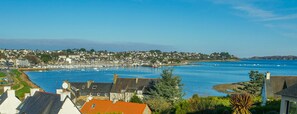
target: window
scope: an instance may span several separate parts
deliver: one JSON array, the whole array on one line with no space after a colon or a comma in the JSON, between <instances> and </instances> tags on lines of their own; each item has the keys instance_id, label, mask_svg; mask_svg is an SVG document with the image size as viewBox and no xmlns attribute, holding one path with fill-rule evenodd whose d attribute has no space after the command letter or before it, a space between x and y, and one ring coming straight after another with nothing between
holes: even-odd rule
<instances>
[{"instance_id":1,"label":"window","mask_svg":"<svg viewBox=\"0 0 297 114\"><path fill-rule=\"evenodd\" d=\"M137 90L137 93L138 95L142 95L142 91L141 90Z\"/></svg>"},{"instance_id":2,"label":"window","mask_svg":"<svg viewBox=\"0 0 297 114\"><path fill-rule=\"evenodd\" d=\"M96 89L97 87L97 85L94 85L93 84L92 89Z\"/></svg>"},{"instance_id":3,"label":"window","mask_svg":"<svg viewBox=\"0 0 297 114\"><path fill-rule=\"evenodd\" d=\"M92 106L90 107L95 108L95 105L97 104L92 104Z\"/></svg>"},{"instance_id":4,"label":"window","mask_svg":"<svg viewBox=\"0 0 297 114\"><path fill-rule=\"evenodd\" d=\"M85 89L85 85L84 86L83 84L82 89Z\"/></svg>"},{"instance_id":5,"label":"window","mask_svg":"<svg viewBox=\"0 0 297 114\"><path fill-rule=\"evenodd\" d=\"M288 110L287 114L297 114L297 102L289 102Z\"/></svg>"}]
</instances>

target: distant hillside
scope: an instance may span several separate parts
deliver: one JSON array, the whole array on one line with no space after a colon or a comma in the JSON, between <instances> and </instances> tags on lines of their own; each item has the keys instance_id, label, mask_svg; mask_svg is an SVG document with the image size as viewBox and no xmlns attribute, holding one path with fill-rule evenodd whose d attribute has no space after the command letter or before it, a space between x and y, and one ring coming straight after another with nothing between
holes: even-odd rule
<instances>
[{"instance_id":1,"label":"distant hillside","mask_svg":"<svg viewBox=\"0 0 297 114\"><path fill-rule=\"evenodd\" d=\"M252 57L249 59L260 60L297 60L297 56L266 56L260 57L254 56L256 57Z\"/></svg>"}]
</instances>

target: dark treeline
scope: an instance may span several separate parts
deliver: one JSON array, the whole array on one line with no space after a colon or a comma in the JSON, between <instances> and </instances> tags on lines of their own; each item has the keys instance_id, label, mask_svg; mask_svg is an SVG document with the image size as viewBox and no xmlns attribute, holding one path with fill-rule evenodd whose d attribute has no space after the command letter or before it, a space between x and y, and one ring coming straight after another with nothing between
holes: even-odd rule
<instances>
[{"instance_id":1,"label":"dark treeline","mask_svg":"<svg viewBox=\"0 0 297 114\"><path fill-rule=\"evenodd\" d=\"M256 57L252 57L249 59L260 60L297 60L297 56L266 56L260 57L254 56Z\"/></svg>"}]
</instances>

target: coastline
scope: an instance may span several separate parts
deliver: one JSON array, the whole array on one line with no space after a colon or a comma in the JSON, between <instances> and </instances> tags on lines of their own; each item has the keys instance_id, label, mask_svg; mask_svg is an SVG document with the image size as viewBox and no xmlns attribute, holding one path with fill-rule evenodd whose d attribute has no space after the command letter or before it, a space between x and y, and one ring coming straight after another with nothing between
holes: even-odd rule
<instances>
[{"instance_id":1,"label":"coastline","mask_svg":"<svg viewBox=\"0 0 297 114\"><path fill-rule=\"evenodd\" d=\"M232 94L240 92L243 92L237 88L242 87L243 87L242 84L242 83L246 83L244 82L236 82L234 83L219 84L213 86L212 89L216 90L218 92L224 93L229 95Z\"/></svg>"},{"instance_id":2,"label":"coastline","mask_svg":"<svg viewBox=\"0 0 297 114\"><path fill-rule=\"evenodd\" d=\"M42 92L43 91L45 91L43 89L32 81L31 81L29 77L25 72L26 71L33 71L46 70L50 70L46 68L18 68L17 70L22 74L20 75L23 81L25 81L30 87L35 88L40 88Z\"/></svg>"},{"instance_id":3,"label":"coastline","mask_svg":"<svg viewBox=\"0 0 297 114\"><path fill-rule=\"evenodd\" d=\"M25 72L28 71L38 71L51 70L68 69L86 68L98 68L115 67L153 67L151 66L124 66L112 64L107 65L72 65L54 65L44 66L44 68L18 68L17 70L21 72L22 73L21 75L22 79L28 83L28 85L32 87L33 88L39 88L43 91L44 91L40 86L33 82ZM190 65L191 63L198 62L225 62L240 61L240 59L236 60L206 60L192 61L188 61L184 63L173 64L169 64L160 66L160 67L165 66L173 66ZM212 87L214 88L213 89L219 92L225 93L228 94L228 93L224 92L231 87L229 86L228 88L224 87L224 86L222 87L226 89L219 89L223 86L220 85L216 85ZM215 87L216 86L218 87Z\"/></svg>"}]
</instances>

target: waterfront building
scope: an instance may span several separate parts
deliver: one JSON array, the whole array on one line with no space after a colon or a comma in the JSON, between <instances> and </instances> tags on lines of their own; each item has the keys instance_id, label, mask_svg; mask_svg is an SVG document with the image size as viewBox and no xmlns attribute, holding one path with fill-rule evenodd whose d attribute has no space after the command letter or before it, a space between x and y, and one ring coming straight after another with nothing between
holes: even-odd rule
<instances>
[{"instance_id":1,"label":"waterfront building","mask_svg":"<svg viewBox=\"0 0 297 114\"><path fill-rule=\"evenodd\" d=\"M9 86L5 86L4 88L4 92L0 97L0 114L16 114L17 112L17 110L16 109L21 102L15 95L15 90L11 90L11 87Z\"/></svg>"},{"instance_id":2,"label":"waterfront building","mask_svg":"<svg viewBox=\"0 0 297 114\"><path fill-rule=\"evenodd\" d=\"M65 84L63 84L63 89L58 89L56 94L49 93L38 91L38 89L32 89L30 90L30 94L26 94L26 98L23 103L20 104L17 108L20 114L81 114L79 110L73 102L71 101L70 96L70 92L66 91L67 85Z\"/></svg>"},{"instance_id":3,"label":"waterfront building","mask_svg":"<svg viewBox=\"0 0 297 114\"><path fill-rule=\"evenodd\" d=\"M131 97L134 95L138 96L139 98L143 99L143 98L148 92L149 88L150 88L155 84L158 79L142 78L119 78L115 73L113 81L113 85L110 94L110 99L111 101L115 101L122 100L126 102L130 101Z\"/></svg>"},{"instance_id":4,"label":"waterfront building","mask_svg":"<svg viewBox=\"0 0 297 114\"><path fill-rule=\"evenodd\" d=\"M16 67L20 68L25 67L30 67L30 62L26 59L16 59L16 65L15 63Z\"/></svg>"},{"instance_id":5,"label":"waterfront building","mask_svg":"<svg viewBox=\"0 0 297 114\"><path fill-rule=\"evenodd\" d=\"M280 114L296 114L297 112L297 84L294 85L289 87L277 93L279 95L281 95L281 103Z\"/></svg>"},{"instance_id":6,"label":"waterfront building","mask_svg":"<svg viewBox=\"0 0 297 114\"><path fill-rule=\"evenodd\" d=\"M120 114L151 114L151 111L149 107L145 104L134 103L118 101L116 102L117 101L99 100L93 99L85 103L81 110L82 114L115 114L113 113Z\"/></svg>"},{"instance_id":7,"label":"waterfront building","mask_svg":"<svg viewBox=\"0 0 297 114\"><path fill-rule=\"evenodd\" d=\"M98 99L102 99L108 100L110 95L110 91L112 87L112 83L98 83L93 81L81 82L71 82L65 81L65 83L67 83L69 85L68 90L70 90L73 95L77 98L81 96L90 96L90 95L97 98Z\"/></svg>"},{"instance_id":8,"label":"waterfront building","mask_svg":"<svg viewBox=\"0 0 297 114\"><path fill-rule=\"evenodd\" d=\"M263 87L265 91L262 92L263 96L264 95L266 94L266 98L275 97L280 97L280 96L276 94L276 93L280 91L297 83L297 76L271 76L270 72L267 72L265 77L265 81Z\"/></svg>"}]
</instances>

